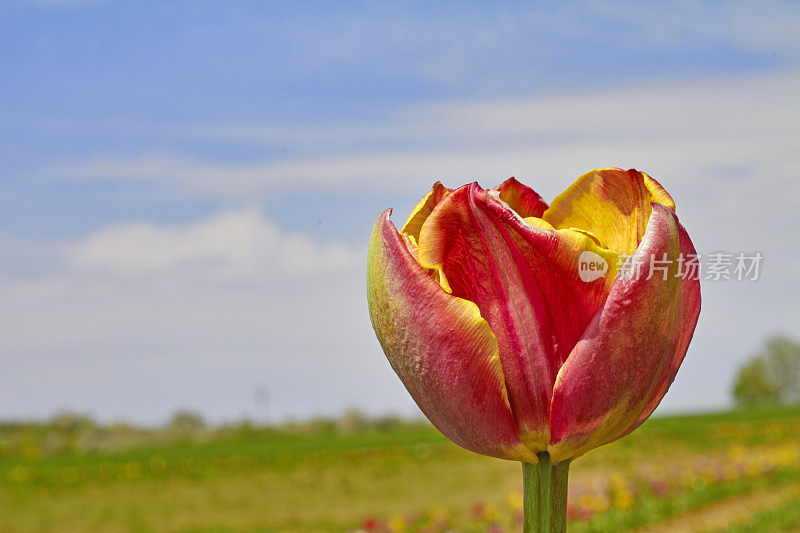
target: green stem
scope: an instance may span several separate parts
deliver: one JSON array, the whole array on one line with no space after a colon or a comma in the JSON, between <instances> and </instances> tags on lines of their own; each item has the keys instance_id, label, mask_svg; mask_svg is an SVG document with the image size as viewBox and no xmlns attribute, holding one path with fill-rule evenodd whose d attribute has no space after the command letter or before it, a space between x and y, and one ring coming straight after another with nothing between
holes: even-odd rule
<instances>
[{"instance_id":1,"label":"green stem","mask_svg":"<svg viewBox=\"0 0 800 533\"><path fill-rule=\"evenodd\" d=\"M566 526L567 488L569 461L552 464L548 452L542 452L537 455L539 464L522 463L523 469L524 516L523 533L565 533Z\"/></svg>"}]
</instances>

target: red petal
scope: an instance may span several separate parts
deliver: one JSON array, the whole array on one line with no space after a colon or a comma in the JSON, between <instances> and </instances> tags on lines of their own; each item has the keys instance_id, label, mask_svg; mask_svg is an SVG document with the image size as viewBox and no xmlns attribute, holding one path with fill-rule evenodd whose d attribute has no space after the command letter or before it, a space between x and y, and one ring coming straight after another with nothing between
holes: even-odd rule
<instances>
[{"instance_id":1,"label":"red petal","mask_svg":"<svg viewBox=\"0 0 800 533\"><path fill-rule=\"evenodd\" d=\"M699 282L695 279L677 277L680 253L685 258L695 253L690 239L672 211L664 206L654 203L644 238L632 259L641 261L642 267L638 276L632 278L618 277L602 309L597 314L561 369L554 389L551 420L552 443L549 450L555 462L576 457L591 449L620 438L640 425L654 410L672 382L685 355L699 315L700 303ZM666 281L662 272L651 269L650 257L669 263Z\"/></svg>"},{"instance_id":2,"label":"red petal","mask_svg":"<svg viewBox=\"0 0 800 533\"><path fill-rule=\"evenodd\" d=\"M548 207L547 203L542 200L541 196L532 189L511 177L494 189L500 192L499 197L523 218L534 217L540 218Z\"/></svg>"},{"instance_id":3,"label":"red petal","mask_svg":"<svg viewBox=\"0 0 800 533\"><path fill-rule=\"evenodd\" d=\"M422 229L419 244L419 260L422 267L438 269L454 295L475 302L497 338L500 346L500 359L510 402L520 436L527 446L534 450L544 450L549 442L550 401L555 377L562 363L602 303L609 289L615 264L615 255L596 246L590 237L573 231L558 231L533 228L492 194L473 184L457 189L444 198L431 214ZM585 283L578 277L578 256L584 250L593 250L613 261L608 277Z\"/></svg>"},{"instance_id":4,"label":"red petal","mask_svg":"<svg viewBox=\"0 0 800 533\"><path fill-rule=\"evenodd\" d=\"M416 205L409 216L401 231L402 233L413 237L414 242L418 242L421 228L423 224L435 207L451 190L443 186L438 180L432 187L431 191L424 196Z\"/></svg>"},{"instance_id":5,"label":"red petal","mask_svg":"<svg viewBox=\"0 0 800 533\"><path fill-rule=\"evenodd\" d=\"M390 363L421 410L442 433L459 445L474 452L511 460L536 462L536 457L520 441L509 406L498 358L497 340L473 303L448 294L419 266L389 218L389 210L376 220L370 243L368 266L368 297L370 316L378 338Z\"/></svg>"}]
</instances>

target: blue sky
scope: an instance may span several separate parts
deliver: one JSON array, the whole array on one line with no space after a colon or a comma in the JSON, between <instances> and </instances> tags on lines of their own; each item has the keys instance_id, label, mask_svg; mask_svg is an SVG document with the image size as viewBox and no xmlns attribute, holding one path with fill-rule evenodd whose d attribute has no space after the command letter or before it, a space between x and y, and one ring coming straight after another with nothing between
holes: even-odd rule
<instances>
[{"instance_id":1,"label":"blue sky","mask_svg":"<svg viewBox=\"0 0 800 533\"><path fill-rule=\"evenodd\" d=\"M248 141L246 134L232 141L192 130L230 124L275 123L309 127L331 121L378 120L401 113L403 106L478 98L504 98L612 88L632 82L700 78L729 73L765 72L793 67L800 58L792 35L774 36L770 24L791 27L785 15L798 17L796 4L775 4L750 13L747 4L673 5L668 8L592 4L576 9L555 4L508 4L500 8L484 3L455 4L311 3L137 3L41 3L0 6L1 98L5 126L0 134L0 147L14 200L3 205L2 224L44 238L54 230L81 232L109 221L158 216L179 220L220 209L214 198L184 198L173 208L164 210L159 187L115 183L69 184L47 196L40 187L51 187L57 170L42 168L93 154L139 154L153 151L178 153L210 161L261 161L376 148L448 147L453 141L382 132L368 139L281 140L279 134L267 142ZM727 19L741 27L724 27Z\"/></svg>"},{"instance_id":2,"label":"blue sky","mask_svg":"<svg viewBox=\"0 0 800 533\"><path fill-rule=\"evenodd\" d=\"M191 406L214 418L303 416L358 405L377 412L415 412L371 337L363 297L363 251L374 217L391 205L400 219L436 178L451 186L478 179L486 187L513 173L551 199L584 170L611 165L642 168L658 178L677 199L679 214L700 250L764 250L768 270L758 283L705 286L706 306L689 358L664 406L675 410L723 406L733 369L770 333L797 324L797 306L784 300L799 284L793 266L800 257L781 240L800 222L793 207L798 195L800 8L797 3L505 3L182 3L90 2L3 3L0 7L0 277L3 293L0 351L0 417L43 416L65 407L105 417L157 421L179 406ZM270 408L254 405L252 391L259 386L272 390ZM751 210L770 212L770 221L743 216ZM716 373L710 387L702 382L709 372Z\"/></svg>"}]
</instances>

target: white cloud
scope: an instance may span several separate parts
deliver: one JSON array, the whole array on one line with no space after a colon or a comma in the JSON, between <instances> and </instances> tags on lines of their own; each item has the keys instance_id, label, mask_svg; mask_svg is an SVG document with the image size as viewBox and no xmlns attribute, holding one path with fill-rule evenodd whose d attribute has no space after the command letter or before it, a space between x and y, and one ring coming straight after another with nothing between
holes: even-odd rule
<instances>
[{"instance_id":1,"label":"white cloud","mask_svg":"<svg viewBox=\"0 0 800 533\"><path fill-rule=\"evenodd\" d=\"M60 406L90 411L105 419L120 418L159 422L184 404L200 410L217 420L245 415L264 416L264 406L253 404L253 390L268 387L272 401L267 413L274 418L320 412L336 413L349 405L367 406L372 412L413 408L382 357L367 318L364 279L365 250L336 243L321 243L301 234L287 234L254 208L221 214L187 225L129 224L102 230L76 242L56 244L50 254L62 257L61 266L34 277L5 275L0 306L0 416L47 416Z\"/></svg>"},{"instance_id":2,"label":"white cloud","mask_svg":"<svg viewBox=\"0 0 800 533\"><path fill-rule=\"evenodd\" d=\"M67 253L70 264L80 270L127 276L152 276L170 272L203 277L216 276L223 280L238 282L263 282L278 279L295 279L307 275L347 269L356 263L354 251L338 243L320 244L303 235L284 232L254 208L225 212L203 221L177 227L164 227L147 223L135 223L105 229L70 247Z\"/></svg>"},{"instance_id":3,"label":"white cloud","mask_svg":"<svg viewBox=\"0 0 800 533\"><path fill-rule=\"evenodd\" d=\"M596 166L615 165L645 169L662 182L677 200L679 214L699 251L762 251L765 270L759 282L704 283L704 309L688 358L665 404L674 408L722 405L736 365L771 331L793 329L800 318L794 296L800 290L795 268L800 259L792 238L800 224L796 203L800 193L800 74L792 73L632 87L528 99L442 103L403 110L390 120L294 127L289 143L304 139L308 156L246 164L223 164L172 154L144 154L135 158L107 157L62 166L57 172L67 179L138 179L175 182L189 190L243 199L299 188L323 190L344 188L420 194L438 177L453 186L478 177L486 186L509 174L523 178L550 199L582 172ZM135 224L113 227L56 247L65 264L47 274L3 280L0 392L0 412L26 413L28 403L47 407L57 398L77 406L103 406L102 415L139 416L144 408L156 420L183 402L213 413L233 413L247 403L252 387L265 382L274 392L273 415L338 409L349 403L381 408L411 407L407 396L381 356L369 326L364 295L364 251L285 232L254 209L227 212L186 226ZM258 125L225 128L225 135L247 137ZM343 148L328 156L313 154L332 143ZM390 151L385 145L396 144L411 148ZM281 141L277 133L263 141Z\"/></svg>"},{"instance_id":4,"label":"white cloud","mask_svg":"<svg viewBox=\"0 0 800 533\"><path fill-rule=\"evenodd\" d=\"M147 153L136 156L102 156L89 160L62 164L47 173L67 179L134 179L176 183L188 189L231 197L244 197L299 187L356 188L377 191L419 192L437 178L456 185L476 178L489 182L515 174L545 187L543 192L555 194L563 182L588 169L606 165L639 166L666 180L680 180L709 167L760 167L773 161L796 161L794 154L800 140L800 72L665 84L645 84L596 92L588 90L544 98L442 103L409 108L385 121L296 126L270 125L246 125L197 128L195 133L216 138L260 141L254 132L261 129L263 142L280 144L282 131L286 131L284 143L307 145L308 154L289 159L237 164L198 160L177 154ZM341 148L336 155L314 155L314 148L334 143ZM404 146L410 142L427 148L390 149L385 146ZM378 147L366 151L360 147L378 142Z\"/></svg>"},{"instance_id":5,"label":"white cloud","mask_svg":"<svg viewBox=\"0 0 800 533\"><path fill-rule=\"evenodd\" d=\"M689 42L725 42L747 50L788 55L796 58L800 52L800 11L794 3L764 0L756 4L748 1L733 1L721 3L704 3L685 0L662 5L660 10L638 2L615 2L593 3L591 8L595 13L630 22L631 30L620 36L633 46L642 46L647 43L657 44L661 46L680 47Z\"/></svg>"}]
</instances>

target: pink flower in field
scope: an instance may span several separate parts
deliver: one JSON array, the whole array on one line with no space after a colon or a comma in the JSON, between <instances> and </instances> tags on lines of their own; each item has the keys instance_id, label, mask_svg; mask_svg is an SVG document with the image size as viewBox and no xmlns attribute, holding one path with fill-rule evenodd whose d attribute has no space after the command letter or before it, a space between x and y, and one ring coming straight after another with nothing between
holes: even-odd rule
<instances>
[{"instance_id":1,"label":"pink flower in field","mask_svg":"<svg viewBox=\"0 0 800 533\"><path fill-rule=\"evenodd\" d=\"M577 505L569 504L567 507L567 512L566 512L568 520L587 520L591 519L594 513L591 509Z\"/></svg>"},{"instance_id":2,"label":"pink flower in field","mask_svg":"<svg viewBox=\"0 0 800 533\"><path fill-rule=\"evenodd\" d=\"M480 502L473 503L471 508L472 514L476 519L483 519L485 516L485 507L484 503Z\"/></svg>"},{"instance_id":3,"label":"pink flower in field","mask_svg":"<svg viewBox=\"0 0 800 533\"><path fill-rule=\"evenodd\" d=\"M575 506L571 504L567 506L567 519L571 519L575 517L577 512Z\"/></svg>"},{"instance_id":4,"label":"pink flower in field","mask_svg":"<svg viewBox=\"0 0 800 533\"><path fill-rule=\"evenodd\" d=\"M381 531L384 525L382 521L378 518L374 517L367 517L362 521L361 528L365 531L370 532Z\"/></svg>"},{"instance_id":5,"label":"pink flower in field","mask_svg":"<svg viewBox=\"0 0 800 533\"><path fill-rule=\"evenodd\" d=\"M669 492L669 487L668 483L662 480L658 480L650 483L650 490L655 497L661 499L667 497Z\"/></svg>"}]
</instances>

